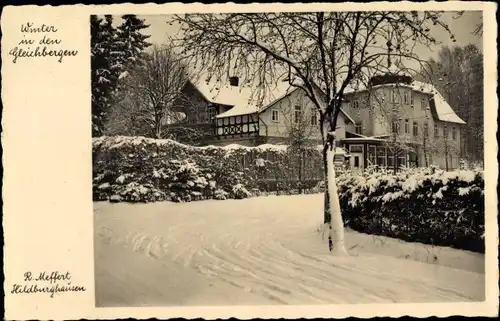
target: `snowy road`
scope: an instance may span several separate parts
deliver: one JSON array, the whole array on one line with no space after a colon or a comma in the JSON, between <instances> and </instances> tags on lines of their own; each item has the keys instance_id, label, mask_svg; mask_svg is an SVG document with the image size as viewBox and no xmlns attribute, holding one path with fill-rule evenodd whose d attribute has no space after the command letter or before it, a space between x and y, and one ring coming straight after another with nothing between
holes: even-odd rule
<instances>
[{"instance_id":1,"label":"snowy road","mask_svg":"<svg viewBox=\"0 0 500 321\"><path fill-rule=\"evenodd\" d=\"M95 244L96 306L119 306L265 304L313 304L403 302L448 302L484 300L484 255L444 248L438 248L349 232L345 236L351 257L341 258L329 255L326 244L316 230L321 219L322 195L254 197L246 200L206 201L185 204L163 203L130 205L126 204L94 203Z\"/></svg>"}]
</instances>

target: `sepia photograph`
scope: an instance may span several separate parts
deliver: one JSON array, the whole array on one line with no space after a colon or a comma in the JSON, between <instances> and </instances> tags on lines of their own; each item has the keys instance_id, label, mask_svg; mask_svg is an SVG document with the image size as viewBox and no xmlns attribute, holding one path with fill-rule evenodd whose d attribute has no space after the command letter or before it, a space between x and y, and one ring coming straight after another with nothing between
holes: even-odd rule
<instances>
[{"instance_id":1,"label":"sepia photograph","mask_svg":"<svg viewBox=\"0 0 500 321\"><path fill-rule=\"evenodd\" d=\"M165 14L94 14L89 16L92 146L93 245L96 307L230 306L485 302L485 224L483 11L328 11L236 12Z\"/></svg>"}]
</instances>

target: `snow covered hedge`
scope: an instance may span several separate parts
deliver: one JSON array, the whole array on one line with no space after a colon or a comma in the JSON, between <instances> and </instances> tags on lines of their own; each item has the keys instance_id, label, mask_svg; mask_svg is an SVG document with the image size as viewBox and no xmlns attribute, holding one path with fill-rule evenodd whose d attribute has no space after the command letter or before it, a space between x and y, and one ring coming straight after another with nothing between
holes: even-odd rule
<instances>
[{"instance_id":1,"label":"snow covered hedge","mask_svg":"<svg viewBox=\"0 0 500 321\"><path fill-rule=\"evenodd\" d=\"M238 199L275 193L296 194L301 191L307 193L321 193L323 189L317 178L303 175L299 181L293 179L296 174L293 165L294 155L280 146L263 146L255 148L243 148L234 146L218 147L193 147L170 140L157 140L140 137L100 137L93 140L93 195L95 201L104 200L115 202L151 202L165 200L180 202L208 199L224 200L229 198ZM365 233L392 237L429 244L448 246L480 252L484 252L484 182L483 173L479 168L447 172L434 168L403 169L396 174L382 170L368 170L362 173L343 171L337 177L341 205L346 226ZM309 158L322 160L318 151Z\"/></svg>"},{"instance_id":2,"label":"snow covered hedge","mask_svg":"<svg viewBox=\"0 0 500 321\"><path fill-rule=\"evenodd\" d=\"M151 202L165 200L170 200L179 202L203 199L223 199L232 198L237 199L274 193L281 194L293 194L301 192L310 192L320 179L309 173L303 167L299 178L296 172L297 156L293 153L287 152L286 146L266 145L250 148L236 146L214 147L216 146L196 147L182 144L172 140L160 140L141 137L127 137L118 136L93 138L93 196L95 201L106 200L117 202ZM320 166L321 159L319 151L311 150L308 160L317 160ZM316 173L322 174L321 168L316 164Z\"/></svg>"},{"instance_id":3,"label":"snow covered hedge","mask_svg":"<svg viewBox=\"0 0 500 321\"><path fill-rule=\"evenodd\" d=\"M346 225L360 232L391 237L428 244L452 247L479 252L484 252L484 181L483 172L478 170L459 170L448 172L434 168L420 168L416 169L408 169L396 174L383 171L367 171L361 174L353 175L348 173L338 176L338 182L341 205Z\"/></svg>"}]
</instances>

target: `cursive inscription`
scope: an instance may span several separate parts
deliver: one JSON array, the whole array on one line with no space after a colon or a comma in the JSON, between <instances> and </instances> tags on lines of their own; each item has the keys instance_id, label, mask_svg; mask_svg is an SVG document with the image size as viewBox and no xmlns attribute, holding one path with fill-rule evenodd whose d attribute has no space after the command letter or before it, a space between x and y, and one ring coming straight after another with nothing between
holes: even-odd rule
<instances>
[{"instance_id":1,"label":"cursive inscription","mask_svg":"<svg viewBox=\"0 0 500 321\"><path fill-rule=\"evenodd\" d=\"M24 280L23 284L14 284L10 294L26 294L47 293L52 299L57 293L72 292L82 292L87 291L85 287L78 285L74 285L72 282L72 276L70 272L66 271L62 272L58 271L47 272L43 271L35 275L30 271L24 273Z\"/></svg>"},{"instance_id":2,"label":"cursive inscription","mask_svg":"<svg viewBox=\"0 0 500 321\"><path fill-rule=\"evenodd\" d=\"M64 48L62 39L57 37L58 30L55 26L46 24L36 25L32 22L28 22L21 25L21 39L17 41L17 46L9 50L9 55L13 57L12 60L15 64L20 58L35 58L52 57L56 58L58 62L62 63L64 58L78 55L78 50L73 50Z\"/></svg>"}]
</instances>

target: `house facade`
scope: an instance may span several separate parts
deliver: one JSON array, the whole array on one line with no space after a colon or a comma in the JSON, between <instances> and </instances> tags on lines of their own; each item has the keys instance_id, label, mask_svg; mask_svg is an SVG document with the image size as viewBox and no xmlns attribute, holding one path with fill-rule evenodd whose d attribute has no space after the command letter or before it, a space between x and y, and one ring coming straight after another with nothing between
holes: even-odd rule
<instances>
[{"instance_id":1,"label":"house facade","mask_svg":"<svg viewBox=\"0 0 500 321\"><path fill-rule=\"evenodd\" d=\"M459 118L445 100L432 85L416 81L407 75L399 75L397 70L390 69L385 73L372 77L367 87L347 88L345 94L345 101L342 106L337 125L336 135L337 145L348 151L350 167L362 169L372 165L384 167L417 166L426 166L434 164L442 168L455 169L459 163L458 154L461 126L466 123ZM313 103L300 88L292 87L286 82L279 83L265 93L261 94L251 88L241 86L237 77L231 77L226 85L218 87L208 81L188 82L183 91L188 100L179 106L179 110L187 115L180 126L191 126L203 132L202 145L222 145L237 144L245 146L257 146L263 144L284 144L290 141L291 137L298 135L313 143L320 144L319 116Z\"/></svg>"},{"instance_id":2,"label":"house facade","mask_svg":"<svg viewBox=\"0 0 500 321\"><path fill-rule=\"evenodd\" d=\"M222 87L218 87L208 81L188 82L183 90L184 96L189 97L189 102L180 103L177 110L186 114L185 120L177 125L182 126L193 126L205 130L203 144L221 146L231 144L237 144L245 146L257 146L263 144L284 144L288 142L291 136L299 133L303 139L312 143L321 144L321 137L319 126L319 115L314 105L301 89L290 86L288 82L279 83L264 94L252 89L240 86L238 78L232 77L228 84ZM341 140L345 138L347 132L354 130L354 120L343 111L339 114L337 134L337 144L341 145Z\"/></svg>"},{"instance_id":3,"label":"house facade","mask_svg":"<svg viewBox=\"0 0 500 321\"><path fill-rule=\"evenodd\" d=\"M444 169L453 169L459 166L460 131L465 122L457 116L451 107L433 85L413 80L409 75L401 74L394 68L390 68L386 73L374 76L367 87L350 88L345 94L346 101L343 108L355 121L355 133L348 133L348 137L343 140L343 145L349 152L351 156L351 166L363 168L372 165L376 165L384 167L417 166L435 165Z\"/></svg>"}]
</instances>

